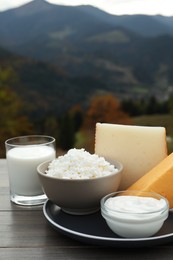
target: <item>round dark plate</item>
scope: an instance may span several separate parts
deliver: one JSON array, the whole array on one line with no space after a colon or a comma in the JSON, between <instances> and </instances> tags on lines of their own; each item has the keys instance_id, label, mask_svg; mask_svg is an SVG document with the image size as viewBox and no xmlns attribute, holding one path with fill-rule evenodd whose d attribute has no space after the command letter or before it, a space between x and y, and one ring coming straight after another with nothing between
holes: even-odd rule
<instances>
[{"instance_id":1,"label":"round dark plate","mask_svg":"<svg viewBox=\"0 0 173 260\"><path fill-rule=\"evenodd\" d=\"M61 210L61 208L54 204L48 199L43 206L43 211L44 215L50 224L58 231L66 235L67 236L84 243L91 244L106 246L119 247L143 247L156 245L163 244L173 241L173 214L171 211L168 218L165 222L163 226L158 233L151 237L145 238L122 238L117 235L110 230L102 216L101 217L100 211L89 215L71 215L66 213Z\"/></svg>"}]
</instances>

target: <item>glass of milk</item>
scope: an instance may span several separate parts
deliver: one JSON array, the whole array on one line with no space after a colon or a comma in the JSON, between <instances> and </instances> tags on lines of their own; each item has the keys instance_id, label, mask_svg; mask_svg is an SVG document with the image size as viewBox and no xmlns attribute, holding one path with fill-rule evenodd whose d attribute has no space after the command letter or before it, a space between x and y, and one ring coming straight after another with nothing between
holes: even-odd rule
<instances>
[{"instance_id":1,"label":"glass of milk","mask_svg":"<svg viewBox=\"0 0 173 260\"><path fill-rule=\"evenodd\" d=\"M11 201L19 205L31 206L36 205L40 205L44 203L47 198L42 189L37 172L37 166L42 162L51 160L55 159L56 155L55 138L50 136L38 135L30 135L28 136L22 136L16 137L6 140L5 145L9 179L10 191L10 197Z\"/></svg>"}]
</instances>

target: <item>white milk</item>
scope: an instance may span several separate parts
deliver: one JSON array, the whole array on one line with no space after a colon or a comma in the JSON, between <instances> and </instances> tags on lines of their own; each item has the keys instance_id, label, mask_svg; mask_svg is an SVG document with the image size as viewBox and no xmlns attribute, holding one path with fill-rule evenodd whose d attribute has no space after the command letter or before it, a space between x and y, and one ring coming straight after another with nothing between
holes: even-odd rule
<instances>
[{"instance_id":1,"label":"white milk","mask_svg":"<svg viewBox=\"0 0 173 260\"><path fill-rule=\"evenodd\" d=\"M55 158L55 150L51 147L46 146L28 145L29 146L17 147L13 148L8 151L6 156L7 158L9 177L11 193L24 196L32 196L44 194L43 193L37 172L37 166L41 163L45 161L52 160Z\"/></svg>"}]
</instances>

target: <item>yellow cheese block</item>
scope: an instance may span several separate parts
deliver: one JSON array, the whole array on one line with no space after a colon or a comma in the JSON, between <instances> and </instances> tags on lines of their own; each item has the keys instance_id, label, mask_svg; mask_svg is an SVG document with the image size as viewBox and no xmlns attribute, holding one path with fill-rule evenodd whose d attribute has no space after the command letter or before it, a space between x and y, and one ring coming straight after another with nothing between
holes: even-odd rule
<instances>
[{"instance_id":1,"label":"yellow cheese block","mask_svg":"<svg viewBox=\"0 0 173 260\"><path fill-rule=\"evenodd\" d=\"M164 127L153 127L125 125L102 123L96 123L95 144L95 153L101 156L106 157L104 158L111 161L113 160L117 160L121 162L124 167L122 179L119 190L124 190L134 183L146 173L150 170L167 156L166 132Z\"/></svg>"},{"instance_id":2,"label":"yellow cheese block","mask_svg":"<svg viewBox=\"0 0 173 260\"><path fill-rule=\"evenodd\" d=\"M173 153L172 153L168 156L152 169L142 177L136 182L127 189L130 190L134 190L147 191L159 193L161 195L167 198L169 202L170 206L170 208L173 208Z\"/></svg>"}]
</instances>

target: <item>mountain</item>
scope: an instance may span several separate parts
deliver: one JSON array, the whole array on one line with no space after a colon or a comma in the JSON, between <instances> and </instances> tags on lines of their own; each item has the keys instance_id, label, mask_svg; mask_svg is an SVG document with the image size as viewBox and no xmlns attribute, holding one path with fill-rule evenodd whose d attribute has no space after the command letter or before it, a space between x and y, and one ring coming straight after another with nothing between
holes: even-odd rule
<instances>
[{"instance_id":1,"label":"mountain","mask_svg":"<svg viewBox=\"0 0 173 260\"><path fill-rule=\"evenodd\" d=\"M155 19L159 20L162 24L163 23L171 29L173 29L173 17L172 16L170 17L158 15L154 17L156 18ZM172 36L172 33L171 34Z\"/></svg>"},{"instance_id":2,"label":"mountain","mask_svg":"<svg viewBox=\"0 0 173 260\"><path fill-rule=\"evenodd\" d=\"M1 43L5 43L7 47L15 46L19 46L20 44L28 42L30 40L37 39L40 37L56 37L61 39L69 36L72 38L81 37L89 33L95 33L95 31L107 30L110 26L99 20L93 16L79 10L78 8L53 5L41 0L36 0L19 8L13 9L9 11L4 12L0 14L0 33L2 34Z\"/></svg>"},{"instance_id":3,"label":"mountain","mask_svg":"<svg viewBox=\"0 0 173 260\"><path fill-rule=\"evenodd\" d=\"M21 44L24 44L40 38L47 38L45 37L60 39L68 38L77 40L83 37L94 35L103 32L112 30L118 27L122 27L136 34L149 37L154 36L159 36L165 34L173 35L172 28L173 30L173 19L167 17L157 16L135 15L125 15L121 16L111 15L92 6L76 6L78 7L54 5L42 0L35 0L18 8L13 9L0 13L0 33L1 35L0 44L12 49L16 48L20 48Z\"/></svg>"},{"instance_id":4,"label":"mountain","mask_svg":"<svg viewBox=\"0 0 173 260\"><path fill-rule=\"evenodd\" d=\"M80 100L85 96L87 87L91 92L100 91L110 91L122 98L131 96L132 97L155 95L162 98L166 97L169 89L173 87L173 37L172 33L173 23L173 17L138 15L127 15L119 16L111 15L97 8L88 5L84 6L68 6L54 5L42 0L35 0L18 8L17 8L0 13L0 45L14 53L26 57L45 63L46 62L62 71L68 83L68 90L70 93L80 86Z\"/></svg>"},{"instance_id":5,"label":"mountain","mask_svg":"<svg viewBox=\"0 0 173 260\"><path fill-rule=\"evenodd\" d=\"M115 22L113 21L114 24L123 26L124 27L142 36L149 37L153 37L167 34L173 36L173 30L172 32L173 26L173 21L172 24L169 24L165 22L165 17L161 17L164 19L158 19L160 18L156 16L140 15L132 15L134 16L129 15L125 15L125 16L118 17L114 17Z\"/></svg>"},{"instance_id":6,"label":"mountain","mask_svg":"<svg viewBox=\"0 0 173 260\"><path fill-rule=\"evenodd\" d=\"M99 89L104 89L103 84L91 77L84 78L82 77L71 78L60 68L56 66L16 55L13 54L1 47L0 48L0 88L6 88L16 93L19 98L24 102L26 111L22 111L23 114L27 114L32 120L32 122L42 120L46 115L62 116L65 112L76 104L80 103L82 107L85 107L91 95Z\"/></svg>"},{"instance_id":7,"label":"mountain","mask_svg":"<svg viewBox=\"0 0 173 260\"><path fill-rule=\"evenodd\" d=\"M173 17L167 17L159 15L112 15L98 9L92 6L78 6L78 10L79 9L85 12L93 15L98 18L115 26L120 26L125 28L128 29L133 32L147 37L164 35L166 34L173 35Z\"/></svg>"}]
</instances>

